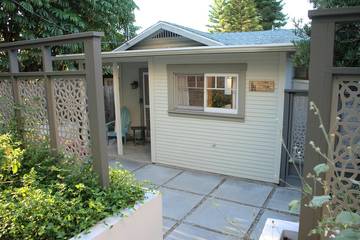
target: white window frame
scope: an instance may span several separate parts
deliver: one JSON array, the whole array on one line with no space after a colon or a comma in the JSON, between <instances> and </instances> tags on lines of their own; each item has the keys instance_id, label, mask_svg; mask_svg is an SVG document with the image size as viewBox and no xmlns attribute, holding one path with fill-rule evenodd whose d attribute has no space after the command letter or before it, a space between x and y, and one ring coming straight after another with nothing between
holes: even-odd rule
<instances>
[{"instance_id":1,"label":"white window frame","mask_svg":"<svg viewBox=\"0 0 360 240\"><path fill-rule=\"evenodd\" d=\"M239 74L227 73L205 73L204 76L204 112L218 113L229 114L238 114L239 108L238 104L239 94ZM229 77L235 77L236 79L236 88L231 88L231 91L235 90L236 95L235 100L236 108L234 109L230 109L211 107L207 107L207 103L208 97L207 90L224 90L225 92L226 86L226 78ZM217 77L224 77L225 79L225 88L217 88ZM215 77L215 88L208 88L207 79L207 77Z\"/></svg>"}]
</instances>

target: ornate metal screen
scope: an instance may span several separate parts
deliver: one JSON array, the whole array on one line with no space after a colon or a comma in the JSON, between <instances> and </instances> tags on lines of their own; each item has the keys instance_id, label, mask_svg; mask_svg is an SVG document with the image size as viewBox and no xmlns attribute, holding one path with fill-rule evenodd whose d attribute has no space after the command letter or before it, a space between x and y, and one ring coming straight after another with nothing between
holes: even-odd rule
<instances>
[{"instance_id":1,"label":"ornate metal screen","mask_svg":"<svg viewBox=\"0 0 360 240\"><path fill-rule=\"evenodd\" d=\"M305 137L307 120L308 102L308 97L303 95L294 95L293 101L291 129L291 148L292 155L296 161L301 162L303 161L304 157Z\"/></svg>"},{"instance_id":2,"label":"ornate metal screen","mask_svg":"<svg viewBox=\"0 0 360 240\"><path fill-rule=\"evenodd\" d=\"M12 87L12 83L10 79L2 78L4 79L0 79L0 97L1 111L0 120L2 124L8 124L14 113L13 111L14 107L14 101Z\"/></svg>"},{"instance_id":3,"label":"ornate metal screen","mask_svg":"<svg viewBox=\"0 0 360 240\"><path fill-rule=\"evenodd\" d=\"M59 143L65 152L76 155L77 157L83 158L90 155L90 137L86 89L85 81L84 77L58 77L53 79L55 88L54 90L56 110L56 114L58 122Z\"/></svg>"},{"instance_id":4,"label":"ornate metal screen","mask_svg":"<svg viewBox=\"0 0 360 240\"><path fill-rule=\"evenodd\" d=\"M333 132L335 133L334 146L334 150L335 170L341 178L342 187L337 187L337 184L334 180L335 171L329 178L334 196L334 201L336 202L337 210L347 209L360 212L360 186L355 182L360 180L360 76L351 78L347 77L340 78L335 81L334 94L334 104L333 109L337 109L333 116Z\"/></svg>"}]
</instances>

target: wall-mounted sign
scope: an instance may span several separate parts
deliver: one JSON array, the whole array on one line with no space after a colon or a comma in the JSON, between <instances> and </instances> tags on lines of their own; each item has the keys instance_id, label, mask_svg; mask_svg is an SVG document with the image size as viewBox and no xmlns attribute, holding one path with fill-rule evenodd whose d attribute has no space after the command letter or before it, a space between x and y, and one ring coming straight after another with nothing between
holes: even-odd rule
<instances>
[{"instance_id":1,"label":"wall-mounted sign","mask_svg":"<svg viewBox=\"0 0 360 240\"><path fill-rule=\"evenodd\" d=\"M259 92L274 92L274 89L275 85L274 81L270 80L251 80L249 84L250 91Z\"/></svg>"}]
</instances>

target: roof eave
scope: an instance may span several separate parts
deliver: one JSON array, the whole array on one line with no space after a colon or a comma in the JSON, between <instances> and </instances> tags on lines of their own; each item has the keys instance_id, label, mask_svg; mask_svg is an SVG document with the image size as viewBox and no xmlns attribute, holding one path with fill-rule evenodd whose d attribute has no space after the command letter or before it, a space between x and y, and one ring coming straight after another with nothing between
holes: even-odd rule
<instances>
[{"instance_id":1,"label":"roof eave","mask_svg":"<svg viewBox=\"0 0 360 240\"><path fill-rule=\"evenodd\" d=\"M139 57L165 56L174 55L182 55L205 54L210 54L233 53L248 53L271 52L295 52L296 50L293 44L268 44L266 45L244 45L222 46L191 47L154 49L138 50L110 52L102 52L102 59L124 58ZM56 60L84 60L84 54L70 54L68 55L59 55L54 58Z\"/></svg>"}]
</instances>

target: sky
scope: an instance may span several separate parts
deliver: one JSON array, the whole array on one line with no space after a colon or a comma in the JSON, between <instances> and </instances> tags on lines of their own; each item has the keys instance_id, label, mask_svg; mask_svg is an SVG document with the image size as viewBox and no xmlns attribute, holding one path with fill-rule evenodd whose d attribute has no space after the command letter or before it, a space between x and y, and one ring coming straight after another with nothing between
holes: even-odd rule
<instances>
[{"instance_id":1,"label":"sky","mask_svg":"<svg viewBox=\"0 0 360 240\"><path fill-rule=\"evenodd\" d=\"M140 27L139 33L160 20L171 22L203 31L207 31L208 17L209 7L213 0L135 0L136 3L140 9L135 11L136 19L136 25ZM312 8L312 6L309 2L309 0L283 0L284 4L283 11L288 17L288 23L283 28L294 28L291 19L295 18L297 19L302 18L305 22L309 21L307 15L308 10Z\"/></svg>"}]
</instances>

